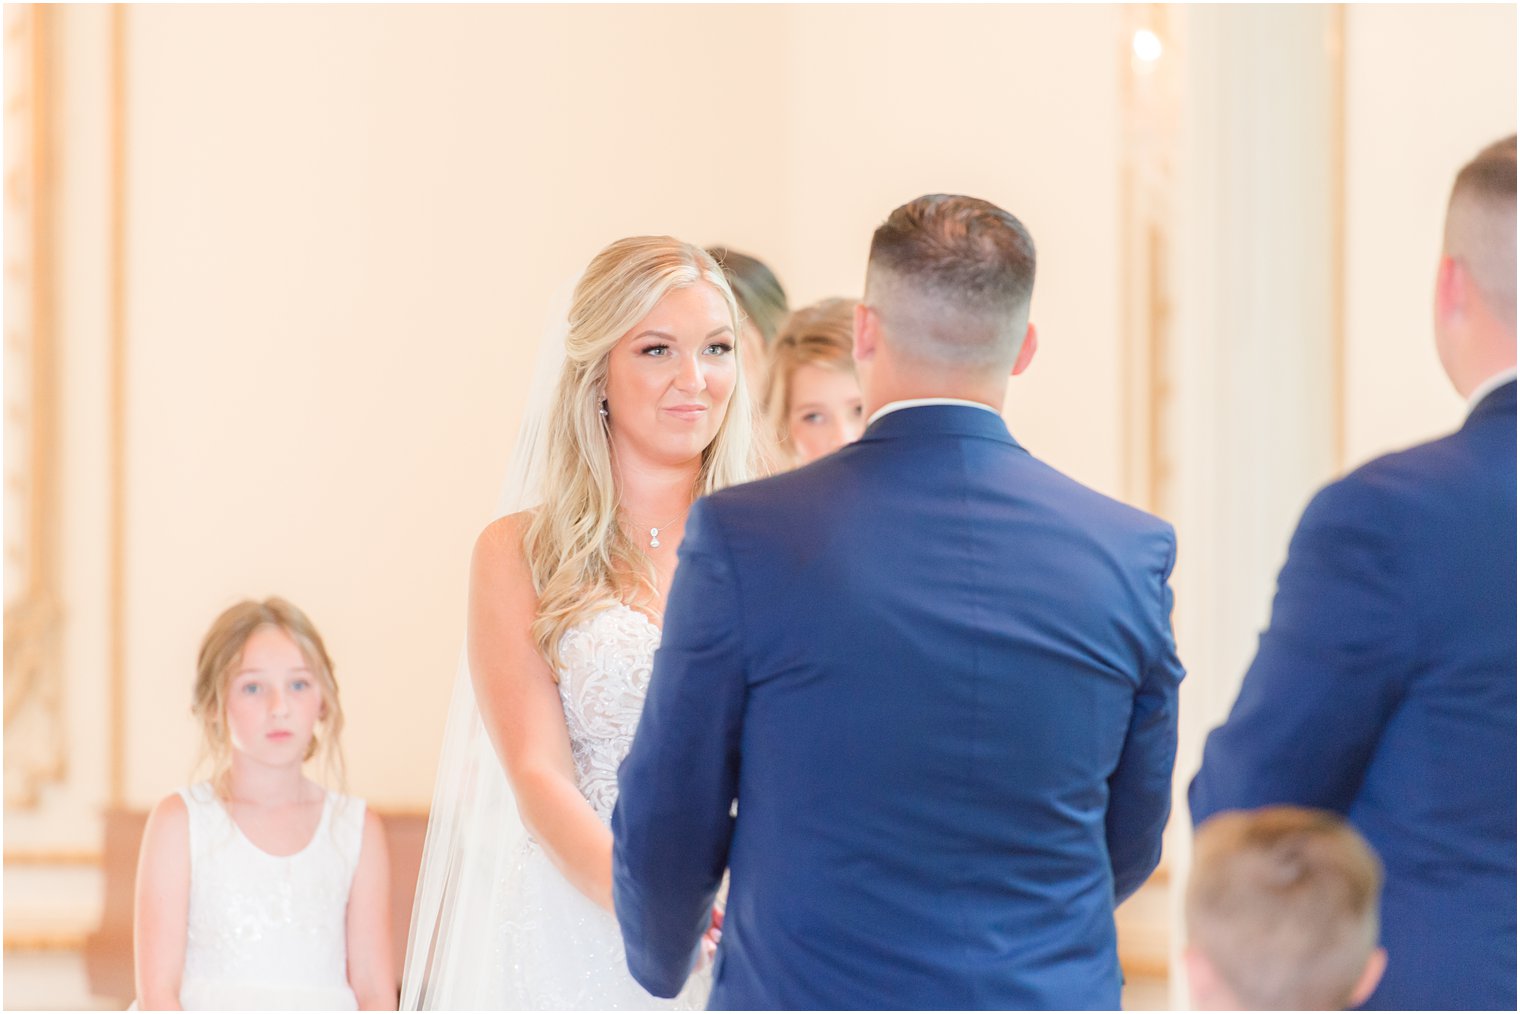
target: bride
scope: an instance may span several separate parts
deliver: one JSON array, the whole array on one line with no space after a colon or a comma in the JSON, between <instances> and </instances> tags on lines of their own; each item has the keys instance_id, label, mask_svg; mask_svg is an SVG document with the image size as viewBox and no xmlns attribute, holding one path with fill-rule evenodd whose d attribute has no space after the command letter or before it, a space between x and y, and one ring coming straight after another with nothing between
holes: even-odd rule
<instances>
[{"instance_id":1,"label":"bride","mask_svg":"<svg viewBox=\"0 0 1520 1014\"><path fill-rule=\"evenodd\" d=\"M538 427L530 405L504 506L509 512L481 532L472 557L466 662L455 690L419 882L402 990L402 1008L650 1008L662 1005L628 975L611 899L611 815L617 792L616 772L636 729L687 512L694 498L749 477L751 412L736 353L739 313L721 270L702 249L667 237L637 237L615 242L596 255L575 287L561 349L540 361L558 365L558 381ZM708 983L705 970L672 1003L685 1009L704 1006ZM717 928L710 930L697 965L705 969Z\"/></svg>"}]
</instances>

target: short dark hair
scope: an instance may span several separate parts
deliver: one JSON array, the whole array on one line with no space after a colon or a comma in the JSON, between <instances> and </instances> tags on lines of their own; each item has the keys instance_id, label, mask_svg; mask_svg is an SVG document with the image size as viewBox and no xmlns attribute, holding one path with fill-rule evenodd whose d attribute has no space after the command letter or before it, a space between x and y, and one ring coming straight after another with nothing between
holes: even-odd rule
<instances>
[{"instance_id":1,"label":"short dark hair","mask_svg":"<svg viewBox=\"0 0 1520 1014\"><path fill-rule=\"evenodd\" d=\"M1448 206L1443 253L1464 260L1476 283L1494 310L1512 331L1515 325L1516 287L1516 135L1512 135L1487 146L1460 170L1453 184Z\"/></svg>"},{"instance_id":2,"label":"short dark hair","mask_svg":"<svg viewBox=\"0 0 1520 1014\"><path fill-rule=\"evenodd\" d=\"M768 346L773 342L782 323L788 313L787 295L775 274L765 263L754 257L721 246L707 247L707 252L718 264L726 278L744 315L754 324Z\"/></svg>"},{"instance_id":3,"label":"short dark hair","mask_svg":"<svg viewBox=\"0 0 1520 1014\"><path fill-rule=\"evenodd\" d=\"M1460 171L1453 185L1452 196L1469 193L1488 199L1515 202L1517 187L1517 137L1513 134L1506 138L1488 145Z\"/></svg>"},{"instance_id":4,"label":"short dark hair","mask_svg":"<svg viewBox=\"0 0 1520 1014\"><path fill-rule=\"evenodd\" d=\"M1032 295L1036 263L1036 246L1027 229L1015 216L984 200L964 196L936 194L923 196L897 208L875 232L870 251L870 268L883 270L941 297L983 312L1015 314L1028 307Z\"/></svg>"}]
</instances>

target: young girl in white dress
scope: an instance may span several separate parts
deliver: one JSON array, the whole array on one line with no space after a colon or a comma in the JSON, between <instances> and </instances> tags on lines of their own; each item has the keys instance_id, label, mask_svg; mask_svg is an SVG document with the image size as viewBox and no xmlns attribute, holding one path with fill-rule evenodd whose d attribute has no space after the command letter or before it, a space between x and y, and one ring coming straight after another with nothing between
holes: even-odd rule
<instances>
[{"instance_id":1,"label":"young girl in white dress","mask_svg":"<svg viewBox=\"0 0 1520 1014\"><path fill-rule=\"evenodd\" d=\"M638 724L685 518L694 498L750 476L752 453L749 405L737 352L741 323L732 292L715 262L700 248L666 237L637 237L615 242L595 257L574 290L552 401L547 402L542 450L520 439L519 454L543 464L524 468L524 499L482 532L473 551L467 665L450 718L413 917L402 999L403 1009L651 1009L673 1005L653 997L629 976L613 907L611 813L617 797L617 770ZM693 955L695 971L674 1007L705 1006L709 963L722 919L715 911L702 955Z\"/></svg>"},{"instance_id":2,"label":"young girl in white dress","mask_svg":"<svg viewBox=\"0 0 1520 1014\"><path fill-rule=\"evenodd\" d=\"M344 721L332 666L319 634L301 611L279 598L238 603L219 616L204 639L198 657L193 710L204 726L205 751L215 767L209 779L169 795L154 807L144 832L137 877L134 933L137 1006L142 1009L394 1009L397 994L391 951L388 860L381 823L362 801L324 788L303 775L303 764L323 751L330 774L342 776L338 739Z\"/></svg>"}]
</instances>

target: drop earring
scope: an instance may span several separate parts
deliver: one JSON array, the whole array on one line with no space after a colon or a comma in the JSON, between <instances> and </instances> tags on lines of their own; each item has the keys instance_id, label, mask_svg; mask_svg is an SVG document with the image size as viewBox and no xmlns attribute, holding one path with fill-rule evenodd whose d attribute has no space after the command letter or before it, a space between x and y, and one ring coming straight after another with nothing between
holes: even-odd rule
<instances>
[{"instance_id":1,"label":"drop earring","mask_svg":"<svg viewBox=\"0 0 1520 1014\"><path fill-rule=\"evenodd\" d=\"M599 414L605 420L609 418L609 413L606 399L605 398L600 401Z\"/></svg>"}]
</instances>

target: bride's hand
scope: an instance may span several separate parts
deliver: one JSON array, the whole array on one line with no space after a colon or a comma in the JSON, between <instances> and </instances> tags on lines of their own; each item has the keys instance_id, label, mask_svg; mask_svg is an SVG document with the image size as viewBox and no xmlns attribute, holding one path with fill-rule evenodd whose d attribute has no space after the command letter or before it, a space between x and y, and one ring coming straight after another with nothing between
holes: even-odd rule
<instances>
[{"instance_id":1,"label":"bride's hand","mask_svg":"<svg viewBox=\"0 0 1520 1014\"><path fill-rule=\"evenodd\" d=\"M712 911L711 923L709 927L704 933L699 945L699 955L695 971L703 971L710 967L713 963L718 945L722 935L721 929L724 917L723 911L715 905Z\"/></svg>"}]
</instances>

